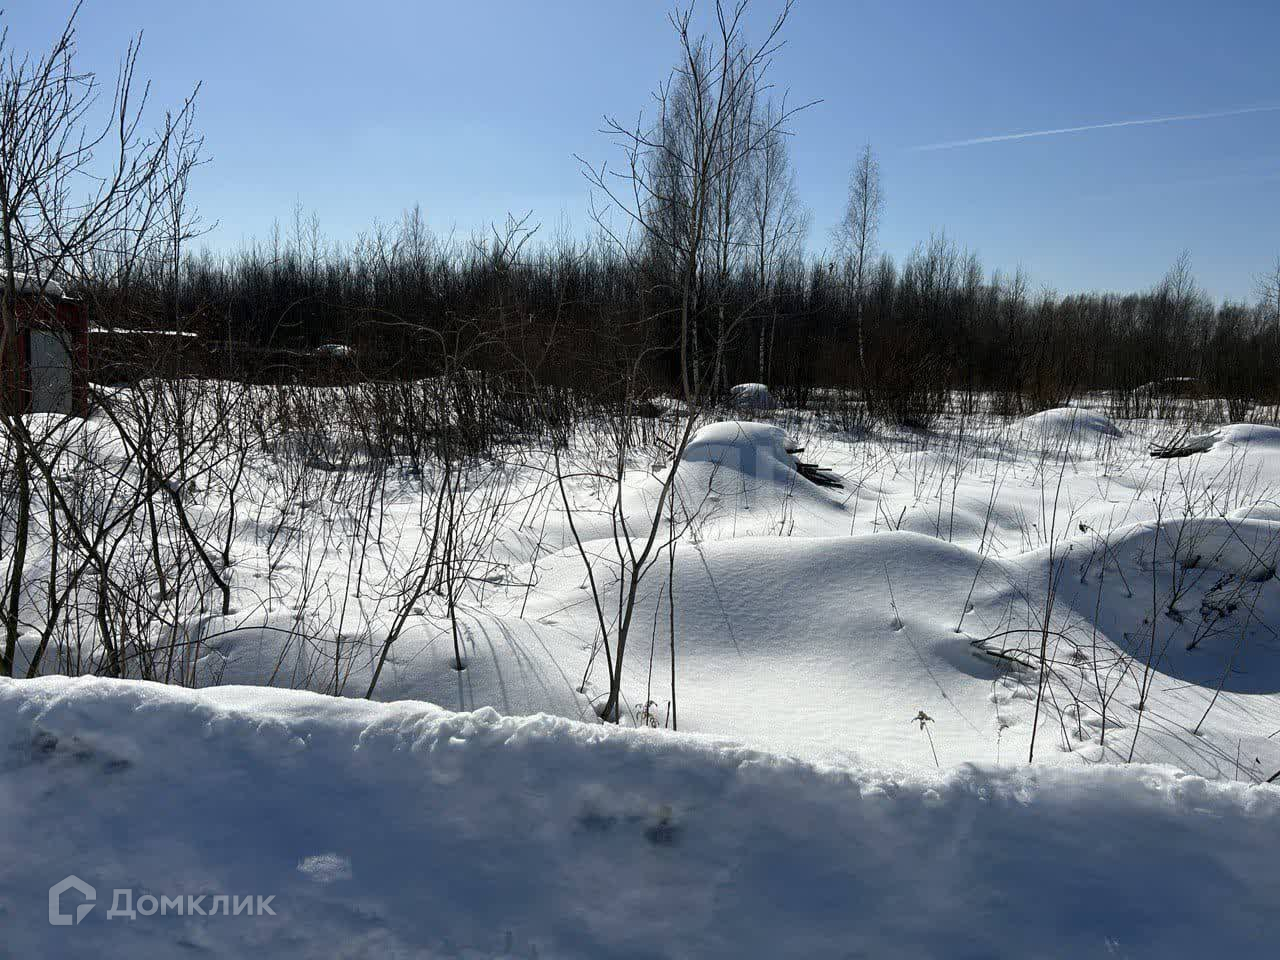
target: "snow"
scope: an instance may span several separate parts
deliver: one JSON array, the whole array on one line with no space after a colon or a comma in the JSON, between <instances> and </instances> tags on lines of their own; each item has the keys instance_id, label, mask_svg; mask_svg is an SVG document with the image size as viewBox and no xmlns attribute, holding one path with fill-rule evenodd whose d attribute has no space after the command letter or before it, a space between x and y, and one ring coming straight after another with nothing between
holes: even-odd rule
<instances>
[{"instance_id":1,"label":"snow","mask_svg":"<svg viewBox=\"0 0 1280 960\"><path fill-rule=\"evenodd\" d=\"M740 410L755 410L762 411L776 409L776 404L767 386L760 383L744 383L732 387L730 393L730 402L732 406Z\"/></svg>"},{"instance_id":2,"label":"snow","mask_svg":"<svg viewBox=\"0 0 1280 960\"><path fill-rule=\"evenodd\" d=\"M676 544L659 550L638 589L622 692L625 723L679 720L679 729L817 763L867 764L923 773L970 762L1085 766L1103 761L1171 763L1199 776L1257 782L1280 767L1280 582L1274 577L1280 538L1280 428L1240 424L1221 427L1212 450L1184 460L1151 460L1146 447L1169 425L1130 421L1123 432L1099 411L1067 407L1006 424L987 422L937 436L848 438L811 418L782 414L771 422L713 421L692 436L674 483ZM495 526L468 546L467 581L452 618L438 591L398 610L431 531L432 475L392 474L361 542L361 509L342 500L343 477L363 477L376 461L335 423L321 444L293 434L251 467L232 547L232 612L223 617L216 594L182 624L180 639L195 653L188 681L198 686L267 685L384 700L419 700L462 712L491 707L510 717L541 713L592 722L608 691L597 613L582 557L589 557L610 630L618 608L624 531L643 542L670 465L645 457L629 469L620 487L603 480L588 447L564 455L564 488L583 547L577 547L547 461L533 451L473 470L465 489L469 513L496 516ZM105 420L68 424L32 417L29 422L108 474L129 469L127 450ZM220 516L217 472L181 493L197 516ZM843 477L845 489L820 488L798 473L794 448ZM43 582L49 558L40 548L43 507L36 511L35 581ZM18 641L19 671L40 641L30 629ZM26 623L38 620L39 593L27 598ZM924 731L910 720L923 710L932 719ZM1049 661L1042 680L1038 664L1042 643Z\"/></svg>"},{"instance_id":3,"label":"snow","mask_svg":"<svg viewBox=\"0 0 1280 960\"><path fill-rule=\"evenodd\" d=\"M139 682L51 677L27 682L0 681L0 805L36 828L0 832L0 905L5 917L5 949L14 956L166 957L186 953L288 957L989 956L1142 957L1264 955L1279 933L1280 788L1208 780L1154 765L1010 768L975 763L927 773L811 765L699 736L586 725L545 715L514 719L490 710L455 714L421 702L384 704L244 686L192 691ZM160 897L238 895L272 896L275 916L107 916L115 888ZM97 888L98 903L78 926L48 926L46 890L71 873Z\"/></svg>"},{"instance_id":4,"label":"snow","mask_svg":"<svg viewBox=\"0 0 1280 960\"><path fill-rule=\"evenodd\" d=\"M13 276L15 287L19 294L39 294L55 299L59 299L65 296L64 289L60 283L51 279L43 279L36 275L14 271ZM0 270L0 283L5 276L6 271Z\"/></svg>"},{"instance_id":5,"label":"snow","mask_svg":"<svg viewBox=\"0 0 1280 960\"><path fill-rule=\"evenodd\" d=\"M1222 442L1236 447L1251 448L1280 449L1280 427L1248 423L1239 423L1225 426L1218 431Z\"/></svg>"},{"instance_id":6,"label":"snow","mask_svg":"<svg viewBox=\"0 0 1280 960\"><path fill-rule=\"evenodd\" d=\"M338 359L351 359L354 355L354 350L348 345L337 343L325 343L316 347L314 352L318 355Z\"/></svg>"},{"instance_id":7,"label":"snow","mask_svg":"<svg viewBox=\"0 0 1280 960\"><path fill-rule=\"evenodd\" d=\"M700 429L691 439L685 450L684 461L691 463L725 463L741 472L759 477L767 471L785 472L794 469L795 459L787 452L785 430L775 425L749 422L728 421L713 423Z\"/></svg>"},{"instance_id":8,"label":"snow","mask_svg":"<svg viewBox=\"0 0 1280 960\"><path fill-rule=\"evenodd\" d=\"M1253 519L1273 521L1280 521L1280 503L1258 503L1237 508L1228 514L1228 518L1240 520Z\"/></svg>"},{"instance_id":9,"label":"snow","mask_svg":"<svg viewBox=\"0 0 1280 960\"><path fill-rule=\"evenodd\" d=\"M1146 396L1164 396L1184 394L1193 390L1197 387L1199 382L1196 378L1187 376L1174 376L1148 382L1133 389L1134 394Z\"/></svg>"},{"instance_id":10,"label":"snow","mask_svg":"<svg viewBox=\"0 0 1280 960\"><path fill-rule=\"evenodd\" d=\"M1085 436L1119 437L1123 434L1110 418L1097 412L1074 407L1064 407L1041 411L1023 418L1020 422L1025 432L1035 431L1053 439L1078 439Z\"/></svg>"},{"instance_id":11,"label":"snow","mask_svg":"<svg viewBox=\"0 0 1280 960\"><path fill-rule=\"evenodd\" d=\"M89 329L89 334L100 335L118 335L156 337L169 337L196 338L200 335L193 331L186 331L170 329L141 329L110 327L93 327Z\"/></svg>"},{"instance_id":12,"label":"snow","mask_svg":"<svg viewBox=\"0 0 1280 960\"><path fill-rule=\"evenodd\" d=\"M660 718L670 709L667 591L676 596L676 682L681 730L733 737L755 747L825 763L872 763L922 771L961 763L1025 760L1037 735L1036 763L1078 765L1135 759L1173 763L1206 777L1258 780L1280 769L1280 637L1280 588L1273 576L1280 528L1264 511L1280 480L1272 428L1223 427L1223 443L1193 461L1151 461L1145 453L1152 426L1136 423L1124 434L1104 415L1083 409L1059 411L981 433L949 450L952 437L924 449L841 441L802 422L792 438L776 424L731 422L707 425L695 435L677 479L678 503L694 517L671 562L641 584L636 620L647 626L624 671L624 693L633 711L652 698ZM524 617L590 637L593 616L577 551L567 548L512 571L515 581L537 580L522 606ZM847 491L824 490L799 477L787 449L800 443L846 478ZM662 473L623 487L621 501L634 532L654 499ZM614 568L612 529L602 522L582 534L604 581ZM1052 664L1038 710L1036 658L1050 581L1057 585L1045 640ZM927 735L909 720L922 710L934 718ZM605 610L616 606L616 591L603 587ZM1071 441L1045 446L1046 432ZM602 692L594 675L587 693Z\"/></svg>"},{"instance_id":13,"label":"snow","mask_svg":"<svg viewBox=\"0 0 1280 960\"><path fill-rule=\"evenodd\" d=\"M566 654L578 646L574 639L556 628L524 620L498 618L479 610L464 610L459 617L459 640L464 669L458 672L452 642L452 625L446 617L416 616L394 645L378 680L377 695L383 700L419 699L460 711L489 705L511 715L545 712L586 721L595 716L588 701L576 688L582 672L568 673L574 663ZM309 687L312 680L333 675L334 661L327 651L299 641L294 612L268 617L266 623L239 627L239 616L211 616L200 622L204 653L199 662L200 686L265 683L283 687ZM376 646L340 668L347 692L354 696L363 695L370 685L381 647Z\"/></svg>"},{"instance_id":14,"label":"snow","mask_svg":"<svg viewBox=\"0 0 1280 960\"><path fill-rule=\"evenodd\" d=\"M815 493L797 472L797 459L787 451L787 436L781 428L769 424L730 421L710 424L701 429L689 440L678 475L681 500L703 520L722 512L722 505L737 514L751 510L780 509L782 503L798 494ZM809 498L811 505L830 506L830 502L816 494Z\"/></svg>"},{"instance_id":15,"label":"snow","mask_svg":"<svg viewBox=\"0 0 1280 960\"><path fill-rule=\"evenodd\" d=\"M678 467L652 562L638 586L622 686L621 729L596 720L608 688L599 620L615 635L629 549L641 550L672 468L669 448L637 447L618 483L609 445L589 422L559 454L522 446L467 464L459 485L461 588L452 609L439 585L405 599L424 562L441 475L388 460L345 420L336 390L331 421L297 426L249 456L234 525L225 510L231 458L215 458L173 489L216 544L231 530L231 612L210 588L159 641L188 650L179 687L54 676L0 684L0 809L27 814L41 828L9 830L0 841L0 910L14 955L170 956L179 946L227 955L530 956L1052 955L1145 956L1256 953L1275 936L1278 789L1262 784L1280 769L1280 428L1263 425L1113 419L1086 404L1013 419L943 420L934 432L842 431L819 415L791 411L698 425ZM105 890L279 894L282 917L107 919L105 903L57 943L43 916L46 889L70 872ZM55 470L89 497L137 469L111 422L30 415L27 426L57 450ZM17 669L35 651L49 564L46 503L37 502ZM1192 435L1214 438L1195 456L1153 460L1150 448ZM122 564L148 554L143 519L114 554ZM841 477L843 489L817 486L798 471L798 456ZM96 654L89 640L43 672L74 671ZM92 618L92 590L77 600Z\"/></svg>"},{"instance_id":16,"label":"snow","mask_svg":"<svg viewBox=\"0 0 1280 960\"><path fill-rule=\"evenodd\" d=\"M784 430L775 424L725 420L701 427L689 441L677 478L677 498L681 511L692 520L691 539L702 540L778 534L787 523L800 522L803 530L847 532L849 516L841 504L797 472L797 457L787 451L793 445ZM657 477L642 491L641 506L629 505L629 512L644 516L649 505L656 501Z\"/></svg>"}]
</instances>

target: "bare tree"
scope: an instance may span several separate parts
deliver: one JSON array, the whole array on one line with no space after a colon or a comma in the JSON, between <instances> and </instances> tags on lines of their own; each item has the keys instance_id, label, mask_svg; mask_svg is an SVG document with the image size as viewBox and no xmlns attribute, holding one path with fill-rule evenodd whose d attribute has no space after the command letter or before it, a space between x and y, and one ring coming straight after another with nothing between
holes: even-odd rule
<instances>
[{"instance_id":1,"label":"bare tree","mask_svg":"<svg viewBox=\"0 0 1280 960\"><path fill-rule=\"evenodd\" d=\"M675 293L681 385L687 402L703 393L703 380L715 381L722 350L711 351L710 371L697 341L701 310L709 306L700 288L710 277L714 288L721 274L728 271L727 260L744 242L740 212L749 168L770 134L785 130L788 120L802 107L779 109L766 124L759 121L754 112L768 86L767 74L793 3L788 0L759 43L748 44L745 38L746 0L729 7L718 0L714 7L716 31L711 37L693 35L692 8L675 11L669 19L680 41L680 62L654 95L659 111L655 124L630 127L606 117L606 132L612 134L624 154L624 168L617 172L584 163L584 174L606 204L591 211L602 232L634 267L647 256L671 266L668 284ZM741 318L721 318L719 302L715 303L716 337L727 337ZM626 229L618 228L607 218L609 210L620 214Z\"/></svg>"},{"instance_id":2,"label":"bare tree","mask_svg":"<svg viewBox=\"0 0 1280 960\"><path fill-rule=\"evenodd\" d=\"M755 156L749 189L749 214L754 252L755 295L758 303L768 305L768 317L762 316L758 329L757 362L759 383L768 383L772 347L778 320L778 303L775 293L778 280L785 263L798 257L808 219L799 204L786 134L774 123L780 109L770 102L764 108L759 120L767 131Z\"/></svg>"},{"instance_id":3,"label":"bare tree","mask_svg":"<svg viewBox=\"0 0 1280 960\"><path fill-rule=\"evenodd\" d=\"M194 105L194 93L150 135L142 127L148 90L135 88L139 40L131 42L123 58L105 116L94 119L102 84L97 75L75 66L78 4L52 46L41 55L21 54L11 48L7 27L0 35L0 337L0 369L9 370L22 361L18 296L34 296L39 304L61 284L80 287L103 250L127 251L136 259L159 218L159 204L174 193L162 185L176 176L175 165L166 162L179 155L176 167L184 166L198 151L180 149L194 137L187 121ZM31 435L14 391L0 408L0 424L12 444L16 482L15 526L4 606L4 639L0 675L13 672L31 520L34 473L42 473L56 502L59 498L50 465Z\"/></svg>"},{"instance_id":4,"label":"bare tree","mask_svg":"<svg viewBox=\"0 0 1280 960\"><path fill-rule=\"evenodd\" d=\"M1278 257L1267 273L1258 275L1255 280L1255 288L1258 301L1259 312L1263 323L1275 326L1280 326L1280 257Z\"/></svg>"},{"instance_id":5,"label":"bare tree","mask_svg":"<svg viewBox=\"0 0 1280 960\"><path fill-rule=\"evenodd\" d=\"M608 118L605 127L622 149L626 166L618 173L584 164L585 176L605 202L604 209L593 206L593 216L603 235L638 273L647 259L667 265L676 303L680 380L686 409L668 444L669 464L652 507L638 531L624 510L621 494L632 431L622 422L610 432L616 441L611 478L618 492L610 507L616 534L617 610L606 613L607 600L592 571L593 560L577 534L558 456L555 471L572 532L588 574L609 672L609 694L600 714L606 719L619 720L624 659L642 580L659 557L665 540L660 537L682 459L701 412L723 374L724 343L749 311L727 315L725 289L732 262L740 262L747 239L745 207L749 172L770 136L782 131L795 110L782 108L760 123L756 107L764 102L768 71L792 4L787 1L758 44L745 39L746 0L728 6L716 0L712 36L694 36L692 7L675 11L669 18L680 44L680 61L654 95L659 108L656 124L630 127ZM697 337L702 313L709 305L700 288L710 277L716 342L708 368ZM642 355L624 359L624 388L637 379ZM619 213L627 229L616 229L607 212ZM624 399L619 417L632 416L632 404Z\"/></svg>"},{"instance_id":6,"label":"bare tree","mask_svg":"<svg viewBox=\"0 0 1280 960\"><path fill-rule=\"evenodd\" d=\"M851 287L854 300L857 346L863 395L869 407L873 401L873 392L866 357L864 319L864 307L869 269L875 253L884 200L880 179L879 163L870 144L866 144L856 162L851 174L845 215L838 230L837 241L845 260L846 280Z\"/></svg>"}]
</instances>

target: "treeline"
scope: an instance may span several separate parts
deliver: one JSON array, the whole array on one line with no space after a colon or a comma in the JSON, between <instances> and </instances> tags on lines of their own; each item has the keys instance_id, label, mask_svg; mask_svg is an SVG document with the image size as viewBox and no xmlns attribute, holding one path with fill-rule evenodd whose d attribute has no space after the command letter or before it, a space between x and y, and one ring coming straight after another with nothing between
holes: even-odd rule
<instances>
[{"instance_id":1,"label":"treeline","mask_svg":"<svg viewBox=\"0 0 1280 960\"><path fill-rule=\"evenodd\" d=\"M133 333L99 338L94 350L100 378L188 375L268 380L414 381L443 371L491 390L555 397L557 391L608 401L676 395L692 409L724 397L733 383L760 380L792 404L839 391L873 417L926 425L955 397L991 396L1010 414L1044 408L1100 388L1125 393L1166 381L1231 401L1238 411L1275 398L1280 345L1280 267L1260 285L1258 304L1214 303L1197 287L1185 255L1146 292L1060 296L1036 287L1025 273L991 271L950 238L938 234L897 262L876 244L885 204L876 158L869 144L853 164L848 200L828 253L808 254L789 148L794 107L769 74L792 4L784 0L775 18L747 27L747 3L716 4L707 34L695 28L691 7L674 11L675 65L653 91L647 115L633 126L605 118L614 160L582 169L592 194L590 239L545 235L529 217L510 220L467 240L435 235L417 208L341 247L327 242L315 220L296 214L292 228L234 254L191 254L202 228L187 187L204 163L203 140L193 126L193 99L167 118L156 141L140 139L137 121L117 131L118 176L90 175L87 154L44 154L51 140L14 120L13 146L44 158L0 183L9 223L0 269L59 282L89 301L95 327ZM67 138L96 143L79 114L51 96L86 96L70 67L74 52L74 16L47 57L9 65L4 87L23 110L48 112ZM17 351L16 289L3 291L3 352ZM73 203L76 177L104 193L94 203ZM190 336L139 337L146 330L177 331Z\"/></svg>"},{"instance_id":2,"label":"treeline","mask_svg":"<svg viewBox=\"0 0 1280 960\"><path fill-rule=\"evenodd\" d=\"M844 388L872 396L881 413L896 420L928 422L953 391L994 393L1012 414L1053 406L1093 389L1125 391L1173 379L1209 395L1255 402L1275 400L1280 337L1274 302L1214 304L1195 284L1185 256L1148 292L1059 296L1036 288L1023 272L987 272L978 259L945 236L936 236L898 263L886 254L868 266L861 295L866 370L857 355L857 297L846 263L794 255L780 263L766 292L745 263L711 290L694 291L693 349L716 394L742 381L763 381L789 401L804 405L818 388ZM679 393L679 302L657 259L620 257L607 243L541 242L528 222L510 222L487 238L446 242L430 232L416 209L393 228L379 228L346 250L327 246L313 224L301 224L288 237L229 256L188 257L178 273L140 271L126 289L102 290L93 299L100 326L182 328L210 347L234 344L247 371L256 357L340 351L356 375L379 379L412 379L448 365L488 372L518 384L566 387L612 397L624 380L635 395Z\"/></svg>"},{"instance_id":3,"label":"treeline","mask_svg":"<svg viewBox=\"0 0 1280 960\"><path fill-rule=\"evenodd\" d=\"M591 189L591 240L544 236L530 217L511 219L482 236L461 240L434 235L417 209L343 247L326 242L315 219L296 214L291 229L233 255L189 255L199 220L186 202L187 173L198 164L197 140L160 191L159 217L149 211L127 244L95 245L91 298L100 327L178 329L194 335L212 361L198 369L197 352L185 347L172 371L267 379L333 377L410 381L443 372L477 372L489 388L535 394L562 389L605 401L675 395L693 409L724 397L735 382L762 381L792 404L839 391L872 417L927 426L954 397L992 396L1010 414L1042 409L1099 388L1126 394L1165 381L1230 400L1241 410L1276 393L1272 373L1280 359L1280 270L1262 287L1258 305L1212 303L1195 283L1187 255L1146 292L1060 296L1036 287L1025 273L991 271L947 236L935 235L897 263L876 245L885 203L878 162L869 144L854 161L845 211L824 255L805 253L806 215L799 203L790 151L791 121L804 104L791 105L769 74L792 4L785 0L775 19L747 28L747 3L717 4L708 33L699 33L689 7L669 17L677 40L676 64L653 92L647 117L633 125L605 118L614 160L581 168ZM158 357L135 349L129 360L143 376Z\"/></svg>"}]
</instances>

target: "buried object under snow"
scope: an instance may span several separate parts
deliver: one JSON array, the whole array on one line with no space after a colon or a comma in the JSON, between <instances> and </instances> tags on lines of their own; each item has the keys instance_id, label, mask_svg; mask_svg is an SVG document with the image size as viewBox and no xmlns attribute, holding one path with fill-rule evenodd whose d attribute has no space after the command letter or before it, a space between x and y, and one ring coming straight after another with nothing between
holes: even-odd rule
<instances>
[{"instance_id":1,"label":"buried object under snow","mask_svg":"<svg viewBox=\"0 0 1280 960\"><path fill-rule=\"evenodd\" d=\"M746 410L772 410L777 406L767 386L760 383L744 383L732 387L730 393L730 404L736 408Z\"/></svg>"}]
</instances>

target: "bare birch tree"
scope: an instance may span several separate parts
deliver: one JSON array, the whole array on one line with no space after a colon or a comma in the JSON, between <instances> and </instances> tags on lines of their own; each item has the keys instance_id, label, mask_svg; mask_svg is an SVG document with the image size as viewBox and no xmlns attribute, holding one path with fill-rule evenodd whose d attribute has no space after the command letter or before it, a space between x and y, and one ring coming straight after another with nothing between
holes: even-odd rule
<instances>
[{"instance_id":1,"label":"bare birch tree","mask_svg":"<svg viewBox=\"0 0 1280 960\"><path fill-rule=\"evenodd\" d=\"M1269 271L1258 276L1255 281L1255 287L1261 318L1265 324L1280 325L1280 257L1278 257Z\"/></svg>"},{"instance_id":2,"label":"bare birch tree","mask_svg":"<svg viewBox=\"0 0 1280 960\"><path fill-rule=\"evenodd\" d=\"M775 293L780 273L787 262L798 258L808 219L800 206L789 155L787 134L773 122L782 109L771 102L765 105L759 121L767 131L755 156L749 187L749 217L754 260L755 295L758 305L767 306L767 315L761 314L758 326L757 355L758 381L768 384L773 343L778 320L778 305Z\"/></svg>"},{"instance_id":3,"label":"bare birch tree","mask_svg":"<svg viewBox=\"0 0 1280 960\"><path fill-rule=\"evenodd\" d=\"M874 396L866 358L864 314L868 274L875 252L884 201L880 180L879 164L870 144L866 144L856 162L851 174L846 211L838 232L837 241L844 255L846 278L854 299L857 348L863 396L869 408L873 404Z\"/></svg>"},{"instance_id":4,"label":"bare birch tree","mask_svg":"<svg viewBox=\"0 0 1280 960\"><path fill-rule=\"evenodd\" d=\"M722 375L724 341L745 317L727 315L721 281L746 245L744 206L749 170L771 134L782 131L795 110L782 109L762 124L754 114L768 87L767 76L792 4L787 0L758 43L745 39L747 0L729 6L719 0L714 5L714 31L708 36L694 36L693 8L678 9L669 16L680 46L680 61L654 95L659 114L654 124L627 126L607 117L606 128L623 152L625 166L618 172L584 163L584 174L605 204L592 210L598 226L632 268L639 270L646 258L669 265L677 315L680 380L685 407L668 447L670 454L657 496L640 529L635 529L623 508L621 489L627 466L630 429L615 429L614 481L618 494L612 503L617 565L617 605L613 613L592 572L592 558L577 535L557 456L556 472L565 508L590 582L609 673L609 692L600 716L616 722L620 717L624 660L642 580L662 554L664 523L674 531L670 510L678 471L699 416ZM703 312L713 308L715 344L705 355L697 339ZM626 381L635 380L641 357L627 360ZM712 285L712 305L699 289L708 277ZM623 221L622 229L611 222L610 211ZM624 401L620 415L629 416L629 404Z\"/></svg>"}]
</instances>

